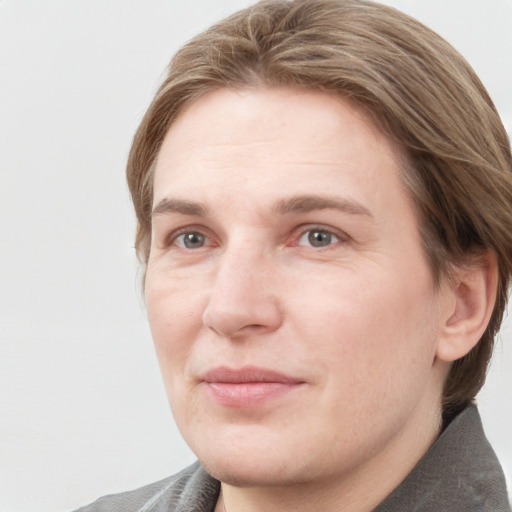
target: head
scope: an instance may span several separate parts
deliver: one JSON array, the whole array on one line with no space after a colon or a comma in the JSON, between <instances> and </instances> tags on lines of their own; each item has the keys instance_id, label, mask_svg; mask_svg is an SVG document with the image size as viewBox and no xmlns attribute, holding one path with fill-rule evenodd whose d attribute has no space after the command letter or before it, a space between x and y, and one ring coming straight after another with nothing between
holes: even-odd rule
<instances>
[{"instance_id":1,"label":"head","mask_svg":"<svg viewBox=\"0 0 512 512\"><path fill-rule=\"evenodd\" d=\"M454 269L477 263L486 264L485 256L495 258L498 271L496 302L489 324L479 342L468 354L454 362L445 385L443 403L444 412L457 410L472 400L483 384L494 341L505 309L509 279L512 268L512 187L510 145L499 117L485 89L467 62L444 40L418 22L391 8L365 1L348 0L276 1L258 3L219 23L186 44L171 61L168 73L139 127L130 153L127 174L138 222L136 248L142 265L147 264L151 242L151 212L153 205L153 175L157 157L166 134L181 112L207 93L222 88L284 87L325 92L347 99L364 110L400 151L403 167L402 179L417 210L423 246L435 282L452 279Z\"/></svg>"},{"instance_id":2,"label":"head","mask_svg":"<svg viewBox=\"0 0 512 512\"><path fill-rule=\"evenodd\" d=\"M148 316L166 388L178 427L203 464L228 489L275 487L297 489L296 484L344 482L348 496L367 495L369 510L402 480L432 443L440 428L442 411L447 418L474 398L481 386L505 304L512 262L511 161L507 137L488 95L468 65L447 43L418 23L392 9L360 0L267 1L232 16L189 42L173 59L167 76L137 131L128 163L128 179L138 218L137 251L144 266ZM357 488L379 467L389 469L371 496Z\"/></svg>"}]
</instances>

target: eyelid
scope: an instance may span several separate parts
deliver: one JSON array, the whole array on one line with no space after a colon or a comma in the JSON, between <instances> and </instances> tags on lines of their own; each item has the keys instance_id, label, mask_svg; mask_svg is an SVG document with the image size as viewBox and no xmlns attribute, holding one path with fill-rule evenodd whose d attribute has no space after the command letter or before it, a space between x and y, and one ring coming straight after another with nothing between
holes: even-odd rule
<instances>
[{"instance_id":1,"label":"eyelid","mask_svg":"<svg viewBox=\"0 0 512 512\"><path fill-rule=\"evenodd\" d=\"M168 248L174 246L184 250L191 250L184 247L178 246L176 244L177 239L181 236L188 233L197 233L202 235L210 243L206 243L205 246L211 246L212 244L213 237L208 229L203 226L193 225L188 225L172 230L163 237L163 247Z\"/></svg>"},{"instance_id":2,"label":"eyelid","mask_svg":"<svg viewBox=\"0 0 512 512\"><path fill-rule=\"evenodd\" d=\"M320 224L308 224L300 226L296 229L296 234L293 238L293 245L299 247L298 241L307 233L311 231L321 231L330 234L334 236L338 239L337 242L325 247L326 248L332 246L337 244L335 243L345 243L349 242L351 238L344 231L328 226ZM316 248L317 250L322 248Z\"/></svg>"},{"instance_id":3,"label":"eyelid","mask_svg":"<svg viewBox=\"0 0 512 512\"><path fill-rule=\"evenodd\" d=\"M204 247L215 245L215 237L210 230L201 225L192 224L170 230L162 236L162 241L160 245L164 248L171 248L179 237L187 233L195 232L204 236L208 242ZM298 242L300 238L310 231L319 230L331 234L339 239L330 246L340 243L347 243L352 239L346 232L323 224L305 224L295 228L290 245L299 247ZM327 245L325 248L331 247ZM322 248L316 248L317 250Z\"/></svg>"}]
</instances>

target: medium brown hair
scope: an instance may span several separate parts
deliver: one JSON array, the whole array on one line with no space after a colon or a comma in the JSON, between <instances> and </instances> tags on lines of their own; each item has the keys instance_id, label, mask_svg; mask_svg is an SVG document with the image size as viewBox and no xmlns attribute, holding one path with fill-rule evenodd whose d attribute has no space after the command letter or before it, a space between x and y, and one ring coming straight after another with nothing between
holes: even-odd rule
<instances>
[{"instance_id":1,"label":"medium brown hair","mask_svg":"<svg viewBox=\"0 0 512 512\"><path fill-rule=\"evenodd\" d=\"M453 363L444 391L444 413L460 409L472 399L483 385L494 342L505 310L512 265L512 162L507 135L489 95L468 63L442 38L415 20L392 8L362 0L272 0L261 2L218 23L186 44L171 61L167 75L137 130L128 160L127 177L138 220L136 247L140 262L147 263L150 249L153 169L161 144L171 124L188 105L207 92L220 87L284 86L320 90L341 95L363 106L386 134L402 148L407 160L402 177L416 203L424 245L436 283L450 274L450 269L488 251L496 255L499 281L495 307L487 329L479 342L469 354Z\"/></svg>"}]
</instances>

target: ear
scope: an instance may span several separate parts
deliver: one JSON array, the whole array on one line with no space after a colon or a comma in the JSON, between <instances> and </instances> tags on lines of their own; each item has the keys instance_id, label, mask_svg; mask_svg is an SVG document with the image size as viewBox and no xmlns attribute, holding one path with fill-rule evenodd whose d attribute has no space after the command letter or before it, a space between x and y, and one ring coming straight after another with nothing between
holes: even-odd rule
<instances>
[{"instance_id":1,"label":"ear","mask_svg":"<svg viewBox=\"0 0 512 512\"><path fill-rule=\"evenodd\" d=\"M464 356L477 344L487 327L495 305L498 279L495 254L488 250L483 256L479 257L468 266L454 268L454 274L449 283L444 284L448 288L447 292L450 296L450 300L445 302L449 305L444 313L443 322L436 352L437 359L447 362L452 362Z\"/></svg>"}]
</instances>

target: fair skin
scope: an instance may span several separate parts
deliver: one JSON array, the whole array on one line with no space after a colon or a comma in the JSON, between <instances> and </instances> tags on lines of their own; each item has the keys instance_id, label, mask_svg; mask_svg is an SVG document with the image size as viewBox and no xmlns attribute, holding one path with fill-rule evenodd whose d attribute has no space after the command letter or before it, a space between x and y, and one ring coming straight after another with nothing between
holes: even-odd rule
<instances>
[{"instance_id":1,"label":"fair skin","mask_svg":"<svg viewBox=\"0 0 512 512\"><path fill-rule=\"evenodd\" d=\"M238 511L331 510L372 511L406 476L435 440L440 428L442 387L451 361L465 354L477 340L491 312L493 275L482 270L460 272L456 281L435 286L422 246L414 206L401 181L401 152L379 131L362 110L343 99L319 92L284 89L219 90L200 97L174 122L164 140L155 168L152 242L146 277L146 299L150 324L170 404L181 433L208 471L223 483L217 510Z\"/></svg>"}]
</instances>

